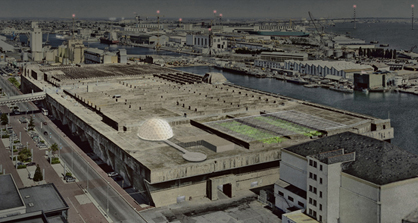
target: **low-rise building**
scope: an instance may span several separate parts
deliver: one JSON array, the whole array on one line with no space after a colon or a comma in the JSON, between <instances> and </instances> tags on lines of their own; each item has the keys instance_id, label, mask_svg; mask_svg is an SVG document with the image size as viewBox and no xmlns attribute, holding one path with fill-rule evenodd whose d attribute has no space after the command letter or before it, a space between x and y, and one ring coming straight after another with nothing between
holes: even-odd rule
<instances>
[{"instance_id":1,"label":"low-rise building","mask_svg":"<svg viewBox=\"0 0 418 223\"><path fill-rule=\"evenodd\" d=\"M4 223L21 222L64 222L68 222L68 211L69 207L58 191L54 184L47 184L23 188L18 189L11 174L4 175L0 175L0 183L1 187L0 192L0 222Z\"/></svg>"},{"instance_id":2,"label":"low-rise building","mask_svg":"<svg viewBox=\"0 0 418 223\"><path fill-rule=\"evenodd\" d=\"M194 35L190 34L186 36L186 45L191 46L206 48L210 47L214 49L227 49L227 40L226 40L219 36L213 36L211 39L212 39L212 43L210 42L210 36L208 35Z\"/></svg>"},{"instance_id":3,"label":"low-rise building","mask_svg":"<svg viewBox=\"0 0 418 223\"><path fill-rule=\"evenodd\" d=\"M418 195L418 156L410 153L387 142L349 132L345 132L287 148L282 150L280 165L280 179L275 185L275 206L286 212L290 212L296 209L305 210L306 214L321 222L400 222L417 208L416 196ZM375 128L385 129L390 127L376 123Z\"/></svg>"},{"instance_id":4,"label":"low-rise building","mask_svg":"<svg viewBox=\"0 0 418 223\"><path fill-rule=\"evenodd\" d=\"M84 63L87 64L103 64L114 63L118 63L118 55L117 57L116 53L110 52L106 52L103 50L102 50L95 48L89 48L84 51L84 59L85 57Z\"/></svg>"},{"instance_id":5,"label":"low-rise building","mask_svg":"<svg viewBox=\"0 0 418 223\"><path fill-rule=\"evenodd\" d=\"M389 85L395 85L395 86L399 85L399 80L395 81L395 75L396 73L385 71L386 72L381 72L365 73L367 72L354 73L354 87L356 90L360 90L365 89L372 90L376 89L377 90L382 90L386 89ZM400 81L402 82L402 78Z\"/></svg>"},{"instance_id":6,"label":"low-rise building","mask_svg":"<svg viewBox=\"0 0 418 223\"><path fill-rule=\"evenodd\" d=\"M327 75L331 75L340 76L345 78L352 79L353 73L362 71L366 72L367 71L371 71L374 69L370 65L366 65L356 64L351 62L341 61L323 61L321 60L303 61L288 60L284 62L284 69L290 70L294 70L302 74L314 75L321 76L325 77Z\"/></svg>"},{"instance_id":7,"label":"low-rise building","mask_svg":"<svg viewBox=\"0 0 418 223\"><path fill-rule=\"evenodd\" d=\"M302 61L304 61L308 60L308 54L306 53L296 53L278 52L262 52L260 55L260 59L263 60L278 62L283 62L287 60Z\"/></svg>"}]
</instances>

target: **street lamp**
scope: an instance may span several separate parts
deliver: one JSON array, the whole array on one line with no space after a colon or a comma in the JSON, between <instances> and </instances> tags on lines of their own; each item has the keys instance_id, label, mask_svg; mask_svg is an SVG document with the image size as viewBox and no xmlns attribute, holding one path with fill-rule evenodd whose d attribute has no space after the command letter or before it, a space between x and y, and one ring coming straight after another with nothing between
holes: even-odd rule
<instances>
[{"instance_id":1,"label":"street lamp","mask_svg":"<svg viewBox=\"0 0 418 223\"><path fill-rule=\"evenodd\" d=\"M107 212L109 215L109 188L110 184L107 180Z\"/></svg>"},{"instance_id":2,"label":"street lamp","mask_svg":"<svg viewBox=\"0 0 418 223\"><path fill-rule=\"evenodd\" d=\"M414 26L414 4L411 5L412 15L412 31L414 29L413 24Z\"/></svg>"},{"instance_id":3,"label":"street lamp","mask_svg":"<svg viewBox=\"0 0 418 223\"><path fill-rule=\"evenodd\" d=\"M60 151L62 148L62 144L60 142L59 153L59 160L61 160Z\"/></svg>"}]
</instances>

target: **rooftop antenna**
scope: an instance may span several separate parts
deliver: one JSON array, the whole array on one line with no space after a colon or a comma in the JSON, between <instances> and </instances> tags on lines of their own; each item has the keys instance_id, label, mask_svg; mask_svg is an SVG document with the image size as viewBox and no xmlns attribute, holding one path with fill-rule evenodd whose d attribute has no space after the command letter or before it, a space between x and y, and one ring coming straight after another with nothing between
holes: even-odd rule
<instances>
[{"instance_id":1,"label":"rooftop antenna","mask_svg":"<svg viewBox=\"0 0 418 223\"><path fill-rule=\"evenodd\" d=\"M217 10L213 10L214 16L214 26L216 23L216 16Z\"/></svg>"},{"instance_id":2,"label":"rooftop antenna","mask_svg":"<svg viewBox=\"0 0 418 223\"><path fill-rule=\"evenodd\" d=\"M179 28L181 26L182 18L179 18Z\"/></svg>"},{"instance_id":3,"label":"rooftop antenna","mask_svg":"<svg viewBox=\"0 0 418 223\"><path fill-rule=\"evenodd\" d=\"M353 5L354 15L354 29L356 29L356 5Z\"/></svg>"},{"instance_id":4,"label":"rooftop antenna","mask_svg":"<svg viewBox=\"0 0 418 223\"><path fill-rule=\"evenodd\" d=\"M209 56L211 56L211 49L212 35L212 27L211 29L212 26L211 24L211 27L207 30L209 30Z\"/></svg>"},{"instance_id":5,"label":"rooftop antenna","mask_svg":"<svg viewBox=\"0 0 418 223\"><path fill-rule=\"evenodd\" d=\"M412 15L412 19L411 23L412 27L412 31L414 28L414 4L411 5Z\"/></svg>"},{"instance_id":6,"label":"rooftop antenna","mask_svg":"<svg viewBox=\"0 0 418 223\"><path fill-rule=\"evenodd\" d=\"M75 14L72 14L73 23L72 36L73 41L74 39L74 24Z\"/></svg>"},{"instance_id":7,"label":"rooftop antenna","mask_svg":"<svg viewBox=\"0 0 418 223\"><path fill-rule=\"evenodd\" d=\"M222 18L223 14L221 12L219 15L220 21L220 25L222 25Z\"/></svg>"},{"instance_id":8,"label":"rooftop antenna","mask_svg":"<svg viewBox=\"0 0 418 223\"><path fill-rule=\"evenodd\" d=\"M157 26L158 31L157 35L157 39L156 50L158 55L159 46L160 44L159 45L159 40L160 34L159 36L160 30L160 14L159 16L160 10L158 10L156 11L157 15L158 27Z\"/></svg>"}]
</instances>

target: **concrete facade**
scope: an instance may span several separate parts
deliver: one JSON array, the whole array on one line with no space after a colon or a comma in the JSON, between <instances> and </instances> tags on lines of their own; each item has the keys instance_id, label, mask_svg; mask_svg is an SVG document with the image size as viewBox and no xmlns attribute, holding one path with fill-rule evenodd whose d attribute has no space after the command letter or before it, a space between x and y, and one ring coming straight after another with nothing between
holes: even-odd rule
<instances>
[{"instance_id":1,"label":"concrete facade","mask_svg":"<svg viewBox=\"0 0 418 223\"><path fill-rule=\"evenodd\" d=\"M279 179L279 164L281 149L313 139L308 136L285 132L273 126L269 129L262 129L261 122L253 118L260 116L262 110L273 112L291 117L298 115L294 121L302 123L297 117L312 119L318 123L304 123L331 136L341 131L364 129L364 133L370 132L375 119L370 117L308 103L277 95L227 84L202 84L202 77L152 65L79 65L81 66L43 67L27 67L22 77L22 92L41 91L47 84L45 105L52 114L82 140L87 142L96 154L124 178L125 182L142 192L154 206L161 206L181 202L191 197L206 197L216 200L219 192L233 197L236 191L273 184ZM154 117L164 118L172 126L174 137L169 141L189 151L205 154L208 158L201 162L190 162L184 159L179 151L163 142L142 140L135 134L142 122ZM222 121L240 122L243 128L255 128L259 131L269 132L279 130L283 132L285 140L274 142L243 138L222 125ZM221 146L229 144L208 144L200 143L215 135L233 144L232 148L214 150L213 145ZM327 131L321 123L325 121L339 127ZM387 121L381 121L387 125L387 130L393 130ZM61 87L57 95L56 87ZM121 95L117 99L113 95ZM375 127L374 131L381 130Z\"/></svg>"},{"instance_id":2,"label":"concrete facade","mask_svg":"<svg viewBox=\"0 0 418 223\"><path fill-rule=\"evenodd\" d=\"M283 150L280 171L280 181L275 183L276 206L286 212L291 212L296 208L320 222L400 222L416 210L417 206L416 199L418 195L416 171L413 167L409 173L398 169L403 168L407 170L418 164L418 157L393 146L388 143L379 141L362 136L358 137L350 132L337 135L292 147ZM306 182L306 206L294 204L283 192L286 188L297 191L293 186L305 192L302 184ZM351 140L356 140L347 144L337 142L352 136ZM362 145L374 147L368 151L365 151ZM363 148L350 148L349 144L356 145ZM408 164L404 167L394 161ZM373 151L383 147L385 151ZM380 155L370 155L370 151ZM289 209L289 204L295 206ZM308 155L303 160L303 155ZM393 164L385 164L386 161ZM305 177L300 176L305 173Z\"/></svg>"},{"instance_id":3,"label":"concrete facade","mask_svg":"<svg viewBox=\"0 0 418 223\"><path fill-rule=\"evenodd\" d=\"M42 61L43 57L42 46L42 30L39 28L38 27L37 22L32 22L32 29L30 39L30 43L32 55L32 59L35 61Z\"/></svg>"}]
</instances>

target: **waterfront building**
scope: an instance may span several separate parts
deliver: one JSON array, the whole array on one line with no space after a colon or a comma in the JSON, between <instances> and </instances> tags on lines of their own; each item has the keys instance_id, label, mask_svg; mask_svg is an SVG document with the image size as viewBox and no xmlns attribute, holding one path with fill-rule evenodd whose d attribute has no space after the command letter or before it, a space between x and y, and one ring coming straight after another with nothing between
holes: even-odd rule
<instances>
[{"instance_id":1,"label":"waterfront building","mask_svg":"<svg viewBox=\"0 0 418 223\"><path fill-rule=\"evenodd\" d=\"M165 46L168 41L169 41L169 37L165 35L159 35L161 36L155 35L150 37L149 38L149 44L154 45L158 44L157 43L161 46Z\"/></svg>"},{"instance_id":2,"label":"waterfront building","mask_svg":"<svg viewBox=\"0 0 418 223\"><path fill-rule=\"evenodd\" d=\"M14 46L10 45L10 44L5 42L5 41L0 39L0 48L2 48L2 50L6 52L10 52L14 51Z\"/></svg>"},{"instance_id":3,"label":"waterfront building","mask_svg":"<svg viewBox=\"0 0 418 223\"><path fill-rule=\"evenodd\" d=\"M418 156L410 153L389 143L350 132L346 132L283 149L280 164L280 179L275 184L276 206L285 212L290 212L298 209L303 211L320 222L399 222L417 209L416 197L418 193ZM375 127L386 128L385 124L377 123Z\"/></svg>"},{"instance_id":4,"label":"waterfront building","mask_svg":"<svg viewBox=\"0 0 418 223\"><path fill-rule=\"evenodd\" d=\"M303 61L307 61L308 59L308 54L306 53L298 53L278 52L261 52L260 57L261 60L264 60L278 62L285 62L286 60Z\"/></svg>"},{"instance_id":5,"label":"waterfront building","mask_svg":"<svg viewBox=\"0 0 418 223\"><path fill-rule=\"evenodd\" d=\"M118 63L118 58L116 54L117 53L108 52L104 52L106 51L95 48L86 48L88 49L84 50L84 63L87 64L103 64L114 63Z\"/></svg>"},{"instance_id":6,"label":"waterfront building","mask_svg":"<svg viewBox=\"0 0 418 223\"><path fill-rule=\"evenodd\" d=\"M271 61L256 59L254 61L254 66L259 67L274 69L282 69L284 67L284 63L280 62Z\"/></svg>"},{"instance_id":7,"label":"waterfront building","mask_svg":"<svg viewBox=\"0 0 418 223\"><path fill-rule=\"evenodd\" d=\"M354 73L364 71L362 72L372 71L374 70L372 66L368 65L363 65L345 61L330 61L314 60L304 61L286 60L284 63L284 69L289 70L293 70L298 72L302 74L315 75L324 77L327 75L331 75L340 76L344 78L351 79L352 81Z\"/></svg>"},{"instance_id":8,"label":"waterfront building","mask_svg":"<svg viewBox=\"0 0 418 223\"><path fill-rule=\"evenodd\" d=\"M389 83L393 84L395 86L399 85L400 82L402 82L402 77L400 81L398 76L396 83L391 83L391 79L395 81L395 77L396 73L386 71L386 72L360 73L355 73L354 76L354 88L357 90L367 89L368 90L384 90L388 87Z\"/></svg>"},{"instance_id":9,"label":"waterfront building","mask_svg":"<svg viewBox=\"0 0 418 223\"><path fill-rule=\"evenodd\" d=\"M266 45L259 43L240 42L237 42L235 45L236 48L242 48L252 50L267 50L272 48L272 46L270 45Z\"/></svg>"},{"instance_id":10,"label":"waterfront building","mask_svg":"<svg viewBox=\"0 0 418 223\"><path fill-rule=\"evenodd\" d=\"M118 63L125 64L127 63L127 53L126 49L119 49L117 53L118 59Z\"/></svg>"},{"instance_id":11,"label":"waterfront building","mask_svg":"<svg viewBox=\"0 0 418 223\"><path fill-rule=\"evenodd\" d=\"M207 54L211 53L212 54L217 54L222 53L226 51L228 46L227 41L227 40L220 36L214 36L210 37L208 33L208 35L200 35L188 34L186 37L186 45L190 46L194 46L193 47L194 52L198 53Z\"/></svg>"},{"instance_id":12,"label":"waterfront building","mask_svg":"<svg viewBox=\"0 0 418 223\"><path fill-rule=\"evenodd\" d=\"M66 45L62 45L58 47L58 52L56 57L56 61L57 63L61 63L64 65L82 63L84 62L84 51L86 48L83 43L83 40L79 39L72 39L68 40Z\"/></svg>"},{"instance_id":13,"label":"waterfront building","mask_svg":"<svg viewBox=\"0 0 418 223\"><path fill-rule=\"evenodd\" d=\"M273 184L280 179L279 170L282 149L346 131L350 131L387 141L393 138L393 129L390 125L390 120L384 120L270 93L229 84L222 74L210 74L202 76L149 64L137 65L110 64L51 67L26 67L21 78L21 90L26 93L45 91L47 96L42 105L59 121L86 142L99 157L123 177L126 184L134 187L145 202L158 207L187 201L191 199L204 199L217 200L221 197L232 198L240 191Z\"/></svg>"}]
</instances>

